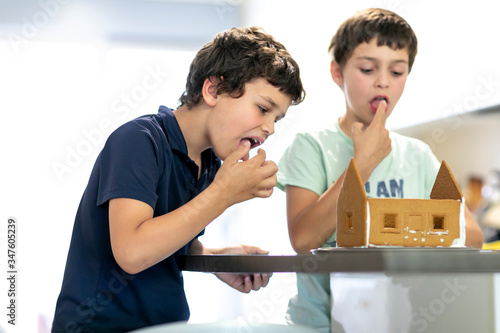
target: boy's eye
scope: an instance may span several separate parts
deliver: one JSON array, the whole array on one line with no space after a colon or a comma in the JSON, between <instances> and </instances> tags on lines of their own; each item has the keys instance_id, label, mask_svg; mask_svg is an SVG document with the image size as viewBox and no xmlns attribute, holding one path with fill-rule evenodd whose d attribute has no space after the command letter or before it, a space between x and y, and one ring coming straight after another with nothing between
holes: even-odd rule
<instances>
[{"instance_id":1,"label":"boy's eye","mask_svg":"<svg viewBox=\"0 0 500 333\"><path fill-rule=\"evenodd\" d=\"M263 107L259 106L259 109L262 113L266 113L267 111L267 109Z\"/></svg>"},{"instance_id":2,"label":"boy's eye","mask_svg":"<svg viewBox=\"0 0 500 333\"><path fill-rule=\"evenodd\" d=\"M368 69L362 68L359 70L363 73L369 73L373 71L372 69Z\"/></svg>"},{"instance_id":3,"label":"boy's eye","mask_svg":"<svg viewBox=\"0 0 500 333\"><path fill-rule=\"evenodd\" d=\"M402 72L392 71L392 74L395 76L401 76L403 73Z\"/></svg>"}]
</instances>

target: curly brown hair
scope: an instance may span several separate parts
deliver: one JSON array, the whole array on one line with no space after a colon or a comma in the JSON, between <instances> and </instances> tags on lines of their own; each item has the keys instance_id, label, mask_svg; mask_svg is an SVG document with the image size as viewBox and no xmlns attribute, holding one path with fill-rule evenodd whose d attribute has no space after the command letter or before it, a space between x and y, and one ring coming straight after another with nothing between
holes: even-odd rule
<instances>
[{"instance_id":1,"label":"curly brown hair","mask_svg":"<svg viewBox=\"0 0 500 333\"><path fill-rule=\"evenodd\" d=\"M377 8L369 8L357 12L340 26L331 41L328 50L339 65L341 71L356 47L363 42L369 43L372 38L377 37L377 46L388 46L394 49L407 49L409 56L409 70L410 72L417 53L417 38L413 30L407 22L403 18L391 11Z\"/></svg>"},{"instance_id":2,"label":"curly brown hair","mask_svg":"<svg viewBox=\"0 0 500 333\"><path fill-rule=\"evenodd\" d=\"M217 94L227 93L235 98L241 97L244 93L245 84L257 78L265 78L270 83L292 98L292 104L296 105L303 101L305 94L300 77L299 66L291 56L285 47L271 36L258 27L250 27L248 28L233 28L217 34L214 39L201 48L191 63L186 85L186 90L179 99L180 106L185 105L191 108L199 103L202 97L202 87L205 79L214 77L220 80Z\"/></svg>"}]
</instances>

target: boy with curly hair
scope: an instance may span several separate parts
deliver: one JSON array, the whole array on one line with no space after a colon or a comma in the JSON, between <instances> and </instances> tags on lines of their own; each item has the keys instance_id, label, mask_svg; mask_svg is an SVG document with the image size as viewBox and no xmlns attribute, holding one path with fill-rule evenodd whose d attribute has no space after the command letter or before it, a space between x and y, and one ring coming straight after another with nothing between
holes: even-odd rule
<instances>
[{"instance_id":1,"label":"boy with curly hair","mask_svg":"<svg viewBox=\"0 0 500 333\"><path fill-rule=\"evenodd\" d=\"M274 123L284 117L290 105L299 103L305 98L298 66L284 46L260 29L253 28L234 28L220 33L197 53L190 67L185 92L176 111L161 105L157 114L142 116L123 125L111 134L96 161L76 216L62 287L57 303L52 332L128 332L142 327L189 319L189 309L184 290L182 274L177 264L178 256L190 254L267 253L258 247L244 245L217 249L205 248L198 239L207 225L232 205L257 197L265 198L270 196L276 183L277 164L267 160L263 149L250 159L249 150L262 144L274 131ZM270 274L216 274L220 279L239 291L247 293L267 285Z\"/></svg>"}]
</instances>

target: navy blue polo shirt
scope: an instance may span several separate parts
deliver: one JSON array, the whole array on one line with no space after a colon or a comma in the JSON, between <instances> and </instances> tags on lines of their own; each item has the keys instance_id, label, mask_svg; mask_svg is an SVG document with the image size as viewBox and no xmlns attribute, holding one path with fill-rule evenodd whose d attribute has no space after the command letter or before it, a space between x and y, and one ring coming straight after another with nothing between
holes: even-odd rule
<instances>
[{"instance_id":1,"label":"navy blue polo shirt","mask_svg":"<svg viewBox=\"0 0 500 333\"><path fill-rule=\"evenodd\" d=\"M187 203L209 185L213 180L221 162L210 148L202 154L201 176L198 180L198 166L188 157L186 144L180 128L171 110L162 106L157 114L140 117L123 125L111 134L97 159L77 212L61 290L57 303L52 332L125 332L147 326L189 319L189 309L184 291L182 274L177 264L178 257L189 252L192 241L161 262L135 275L126 274L115 261L111 251L108 215L108 201L114 198L130 198L142 201L153 207L155 217L165 214Z\"/></svg>"}]
</instances>

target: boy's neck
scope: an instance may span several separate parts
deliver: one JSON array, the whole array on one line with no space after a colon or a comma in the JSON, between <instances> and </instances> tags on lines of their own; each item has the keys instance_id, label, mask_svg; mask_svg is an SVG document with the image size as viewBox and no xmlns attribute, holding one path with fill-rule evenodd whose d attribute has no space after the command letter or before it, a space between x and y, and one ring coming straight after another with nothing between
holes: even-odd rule
<instances>
[{"instance_id":1,"label":"boy's neck","mask_svg":"<svg viewBox=\"0 0 500 333\"><path fill-rule=\"evenodd\" d=\"M364 130L369 124L364 123L358 118L357 117L353 115L352 111L347 110L338 120L339 126L342 132L352 140L352 127L354 123L363 123L363 128Z\"/></svg>"},{"instance_id":2,"label":"boy's neck","mask_svg":"<svg viewBox=\"0 0 500 333\"><path fill-rule=\"evenodd\" d=\"M348 137L351 139L351 132L347 130L348 125L346 124L345 115L339 117L339 127L342 132L343 133Z\"/></svg>"},{"instance_id":3,"label":"boy's neck","mask_svg":"<svg viewBox=\"0 0 500 333\"><path fill-rule=\"evenodd\" d=\"M173 112L176 119L183 134L186 144L189 157L201 167L200 163L201 159L201 153L210 146L206 137L206 123L208 112L208 106L201 102L200 104L190 109L189 110L185 104Z\"/></svg>"},{"instance_id":4,"label":"boy's neck","mask_svg":"<svg viewBox=\"0 0 500 333\"><path fill-rule=\"evenodd\" d=\"M347 114L343 114L338 120L340 130L348 137L352 140L352 126L353 122L351 121L349 121L349 116L348 118Z\"/></svg>"}]
</instances>

